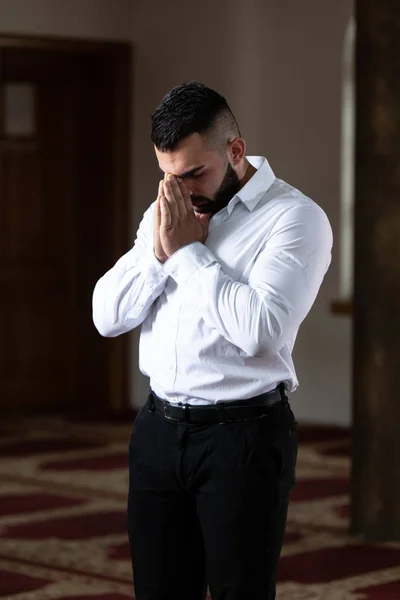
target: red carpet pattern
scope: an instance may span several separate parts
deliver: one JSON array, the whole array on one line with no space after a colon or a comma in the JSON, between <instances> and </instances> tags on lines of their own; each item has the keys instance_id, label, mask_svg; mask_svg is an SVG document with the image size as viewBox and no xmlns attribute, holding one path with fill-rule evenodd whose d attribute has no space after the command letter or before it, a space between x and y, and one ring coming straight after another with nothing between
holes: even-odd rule
<instances>
[{"instance_id":1,"label":"red carpet pattern","mask_svg":"<svg viewBox=\"0 0 400 600\"><path fill-rule=\"evenodd\" d=\"M127 449L131 427L129 420L108 423L104 420L71 421L60 417L3 421L0 425L0 600L133 600L133 590L126 529ZM349 504L349 440L347 431L336 428L300 426L300 446L298 464L298 481L293 492L285 541L279 571L278 600L400 600L400 544L391 543L383 544L364 543L348 534Z\"/></svg>"}]
</instances>

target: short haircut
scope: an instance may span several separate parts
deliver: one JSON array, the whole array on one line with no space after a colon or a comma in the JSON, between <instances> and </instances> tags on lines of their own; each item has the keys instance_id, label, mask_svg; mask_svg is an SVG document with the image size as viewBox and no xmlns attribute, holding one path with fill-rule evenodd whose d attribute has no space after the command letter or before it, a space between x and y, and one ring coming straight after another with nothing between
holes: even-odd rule
<instances>
[{"instance_id":1,"label":"short haircut","mask_svg":"<svg viewBox=\"0 0 400 600\"><path fill-rule=\"evenodd\" d=\"M218 149L232 138L240 136L240 131L236 120L225 98L218 93L199 82L193 81L178 85L168 92L152 115L152 126L151 139L156 148L160 151L165 152L174 150L182 140L195 133L203 135L211 145Z\"/></svg>"}]
</instances>

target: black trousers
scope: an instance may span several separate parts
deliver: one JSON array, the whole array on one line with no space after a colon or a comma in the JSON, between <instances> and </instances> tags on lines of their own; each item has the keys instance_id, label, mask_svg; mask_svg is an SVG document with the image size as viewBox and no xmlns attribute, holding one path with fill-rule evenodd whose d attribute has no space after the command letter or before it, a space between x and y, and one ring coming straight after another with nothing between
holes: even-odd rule
<instances>
[{"instance_id":1,"label":"black trousers","mask_svg":"<svg viewBox=\"0 0 400 600\"><path fill-rule=\"evenodd\" d=\"M290 490L294 484L297 447L296 423L288 401L266 409L266 415L256 419L222 424L193 425L168 421L151 405L151 395L137 416L132 432L129 451L129 469L128 526L136 600L205 600L207 584L213 600L274 600L277 568L285 529Z\"/></svg>"}]
</instances>

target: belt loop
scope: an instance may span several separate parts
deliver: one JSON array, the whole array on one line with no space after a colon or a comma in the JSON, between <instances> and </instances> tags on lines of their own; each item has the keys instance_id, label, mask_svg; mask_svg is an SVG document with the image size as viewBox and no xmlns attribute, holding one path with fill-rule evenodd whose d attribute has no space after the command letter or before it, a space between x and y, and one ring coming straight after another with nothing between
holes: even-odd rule
<instances>
[{"instance_id":1,"label":"belt loop","mask_svg":"<svg viewBox=\"0 0 400 600\"><path fill-rule=\"evenodd\" d=\"M186 423L190 423L190 406L188 403L184 403L186 404L183 404L183 410L184 420Z\"/></svg>"},{"instance_id":2,"label":"belt loop","mask_svg":"<svg viewBox=\"0 0 400 600\"><path fill-rule=\"evenodd\" d=\"M224 402L217 402L216 405L218 417L218 423L221 424L225 423L225 418L224 411L225 407Z\"/></svg>"},{"instance_id":3,"label":"belt loop","mask_svg":"<svg viewBox=\"0 0 400 600\"><path fill-rule=\"evenodd\" d=\"M286 404L288 404L288 398L286 394L285 385L282 381L279 385L282 401Z\"/></svg>"},{"instance_id":4,"label":"belt loop","mask_svg":"<svg viewBox=\"0 0 400 600\"><path fill-rule=\"evenodd\" d=\"M148 410L150 413L154 413L155 409L155 406L153 393L151 390L148 399Z\"/></svg>"}]
</instances>

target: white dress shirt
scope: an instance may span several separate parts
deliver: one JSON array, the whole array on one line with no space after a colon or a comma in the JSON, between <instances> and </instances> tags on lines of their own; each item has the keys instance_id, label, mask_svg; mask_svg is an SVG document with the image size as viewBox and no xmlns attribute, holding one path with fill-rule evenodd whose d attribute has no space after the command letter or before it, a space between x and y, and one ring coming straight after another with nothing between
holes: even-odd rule
<instances>
[{"instance_id":1,"label":"white dress shirt","mask_svg":"<svg viewBox=\"0 0 400 600\"><path fill-rule=\"evenodd\" d=\"M258 170L249 181L232 199L227 206L211 217L208 236L204 244L197 242L182 247L163 264L156 259L153 249L153 203L145 213L139 227L135 244L97 283L93 295L93 318L98 331L105 336L117 336L141 325L139 369L150 378L150 386L158 396L175 403L206 404L239 399L247 399L273 389L282 381L288 391L294 391L298 383L291 355L299 327L312 306L331 260L332 232L327 216L319 206L296 189L276 177L264 157L248 157L249 162Z\"/></svg>"}]
</instances>

